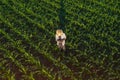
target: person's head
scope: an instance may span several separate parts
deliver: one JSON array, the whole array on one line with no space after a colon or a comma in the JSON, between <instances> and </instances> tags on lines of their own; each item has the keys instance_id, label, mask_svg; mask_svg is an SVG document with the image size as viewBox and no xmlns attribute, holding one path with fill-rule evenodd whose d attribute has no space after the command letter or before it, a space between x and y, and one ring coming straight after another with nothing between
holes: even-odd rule
<instances>
[{"instance_id":1,"label":"person's head","mask_svg":"<svg viewBox=\"0 0 120 80\"><path fill-rule=\"evenodd\" d=\"M61 29L57 29L56 32L57 35L60 36L64 33L63 32Z\"/></svg>"}]
</instances>

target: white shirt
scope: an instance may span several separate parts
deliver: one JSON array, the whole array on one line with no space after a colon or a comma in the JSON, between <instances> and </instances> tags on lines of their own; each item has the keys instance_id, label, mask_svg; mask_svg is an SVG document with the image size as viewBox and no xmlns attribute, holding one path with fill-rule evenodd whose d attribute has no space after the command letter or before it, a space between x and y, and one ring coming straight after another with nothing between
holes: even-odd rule
<instances>
[{"instance_id":1,"label":"white shirt","mask_svg":"<svg viewBox=\"0 0 120 80\"><path fill-rule=\"evenodd\" d=\"M66 39L66 35L64 33L61 35L61 39ZM55 37L56 41L59 39L59 36L56 35Z\"/></svg>"}]
</instances>

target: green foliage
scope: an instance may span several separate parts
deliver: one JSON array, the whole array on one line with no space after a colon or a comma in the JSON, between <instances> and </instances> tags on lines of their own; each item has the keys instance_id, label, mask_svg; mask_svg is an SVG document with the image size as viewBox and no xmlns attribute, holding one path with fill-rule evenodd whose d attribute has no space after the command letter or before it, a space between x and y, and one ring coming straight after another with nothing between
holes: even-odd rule
<instances>
[{"instance_id":1,"label":"green foliage","mask_svg":"<svg viewBox=\"0 0 120 80\"><path fill-rule=\"evenodd\" d=\"M119 28L120 20L120 9L119 0L85 0L87 1L81 0L53 0L55 1L47 0L42 1L38 0L1 0L0 3L1 4L0 9L0 80L58 80L120 80L120 39L120 26ZM65 32L67 36L66 45L66 51L64 52L59 51L56 45L55 38L55 29L62 28L64 32Z\"/></svg>"}]
</instances>

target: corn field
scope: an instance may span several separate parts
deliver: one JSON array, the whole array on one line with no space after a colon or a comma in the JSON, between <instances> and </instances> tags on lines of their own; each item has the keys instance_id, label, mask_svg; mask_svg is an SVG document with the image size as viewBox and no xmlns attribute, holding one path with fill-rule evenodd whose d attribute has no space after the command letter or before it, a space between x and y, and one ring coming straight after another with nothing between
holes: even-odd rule
<instances>
[{"instance_id":1,"label":"corn field","mask_svg":"<svg viewBox=\"0 0 120 80\"><path fill-rule=\"evenodd\" d=\"M0 80L120 80L120 0L0 0ZM67 37L66 42L66 51L60 51L56 45L55 36L55 31L58 29L62 29L65 33Z\"/></svg>"}]
</instances>

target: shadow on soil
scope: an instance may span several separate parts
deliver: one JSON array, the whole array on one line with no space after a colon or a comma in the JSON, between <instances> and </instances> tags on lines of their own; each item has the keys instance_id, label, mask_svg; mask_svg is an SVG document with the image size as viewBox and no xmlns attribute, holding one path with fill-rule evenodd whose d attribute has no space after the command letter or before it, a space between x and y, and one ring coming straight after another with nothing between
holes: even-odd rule
<instances>
[{"instance_id":1,"label":"shadow on soil","mask_svg":"<svg viewBox=\"0 0 120 80\"><path fill-rule=\"evenodd\" d=\"M60 3L61 8L60 9L58 14L59 16L60 23L59 27L62 29L66 28L65 27L66 18L65 20L66 12L64 8L64 0L61 0Z\"/></svg>"}]
</instances>

